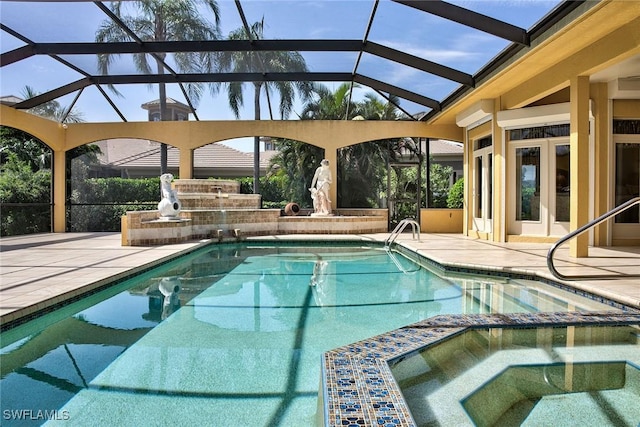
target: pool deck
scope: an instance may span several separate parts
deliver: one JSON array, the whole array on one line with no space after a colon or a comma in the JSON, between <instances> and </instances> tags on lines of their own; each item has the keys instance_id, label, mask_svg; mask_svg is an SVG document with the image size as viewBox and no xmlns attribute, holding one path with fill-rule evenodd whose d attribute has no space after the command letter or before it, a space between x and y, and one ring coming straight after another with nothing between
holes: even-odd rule
<instances>
[{"instance_id":1,"label":"pool deck","mask_svg":"<svg viewBox=\"0 0 640 427\"><path fill-rule=\"evenodd\" d=\"M155 266L178 254L193 250L210 242L205 240L162 246L121 246L121 233L51 233L1 238L0 243L0 323L5 324L19 318L32 315L41 310L110 282L115 277L123 277L137 271ZM554 280L546 265L546 255L551 245L535 243L498 243L468 238L457 234L422 234L419 241L413 239L411 233L400 235L396 242L443 265L467 269L487 269L492 271L528 274ZM640 247L590 248L590 257L577 259L568 257L568 248L565 244L556 253L556 267L564 274L640 274ZM576 280L563 283L593 294L636 308L640 308L640 277L613 280ZM388 233L355 235L294 235L263 237L259 239L309 241L314 239L384 241Z\"/></svg>"}]
</instances>

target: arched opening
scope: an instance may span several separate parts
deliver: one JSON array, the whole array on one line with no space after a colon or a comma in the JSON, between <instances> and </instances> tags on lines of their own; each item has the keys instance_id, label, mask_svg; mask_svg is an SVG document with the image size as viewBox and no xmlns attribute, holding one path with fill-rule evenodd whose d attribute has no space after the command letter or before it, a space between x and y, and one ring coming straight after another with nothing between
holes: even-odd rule
<instances>
[{"instance_id":1,"label":"arched opening","mask_svg":"<svg viewBox=\"0 0 640 427\"><path fill-rule=\"evenodd\" d=\"M148 140L128 138L120 138L99 141L78 147L66 153L66 229L73 232L100 231L120 231L121 217L128 211L152 210L157 209L160 198L160 158L161 152L160 143ZM169 151L169 172L178 176L178 150L170 146Z\"/></svg>"},{"instance_id":2,"label":"arched opening","mask_svg":"<svg viewBox=\"0 0 640 427\"><path fill-rule=\"evenodd\" d=\"M387 208L389 212L389 225L391 229L400 221L407 218L419 220L421 208L447 208L449 191L454 183L462 177L463 151L462 144L450 141L417 137L401 137L361 143L342 148L338 153L338 203L341 208Z\"/></svg>"},{"instance_id":3,"label":"arched opening","mask_svg":"<svg viewBox=\"0 0 640 427\"><path fill-rule=\"evenodd\" d=\"M52 150L43 142L37 138L21 130L6 126L0 126L0 209L2 213L1 218L0 237L48 232L52 231Z\"/></svg>"}]
</instances>

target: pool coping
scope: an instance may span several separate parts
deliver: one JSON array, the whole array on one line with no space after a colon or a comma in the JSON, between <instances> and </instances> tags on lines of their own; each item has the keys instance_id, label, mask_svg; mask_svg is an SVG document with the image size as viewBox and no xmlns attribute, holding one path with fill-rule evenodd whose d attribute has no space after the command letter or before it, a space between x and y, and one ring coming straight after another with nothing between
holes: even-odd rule
<instances>
[{"instance_id":1,"label":"pool coping","mask_svg":"<svg viewBox=\"0 0 640 427\"><path fill-rule=\"evenodd\" d=\"M78 301L117 285L125 281L138 274L140 274L158 267L165 263L170 262L191 254L209 245L210 241L201 241L195 245L180 251L160 257L152 261L137 266L105 278L100 279L28 306L13 311L0 316L0 332L4 332Z\"/></svg>"},{"instance_id":2,"label":"pool coping","mask_svg":"<svg viewBox=\"0 0 640 427\"><path fill-rule=\"evenodd\" d=\"M425 348L471 329L488 328L558 327L577 326L640 325L640 311L632 309L626 313L592 312L450 315L440 315L379 335L331 350L322 354L320 401L319 408L323 408L322 426L385 426L416 427L416 423L391 372L389 362L400 357Z\"/></svg>"}]
</instances>

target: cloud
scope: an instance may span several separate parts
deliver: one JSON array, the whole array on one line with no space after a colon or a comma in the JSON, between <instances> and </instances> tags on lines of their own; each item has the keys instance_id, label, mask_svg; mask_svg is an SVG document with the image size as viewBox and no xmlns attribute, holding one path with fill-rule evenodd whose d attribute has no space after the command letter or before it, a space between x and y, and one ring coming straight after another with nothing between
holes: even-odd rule
<instances>
[{"instance_id":1,"label":"cloud","mask_svg":"<svg viewBox=\"0 0 640 427\"><path fill-rule=\"evenodd\" d=\"M476 56L478 53L472 50L450 47L452 48L433 48L416 46L415 44L400 43L391 41L382 41L378 43L409 54L438 63L461 59L467 59L470 57Z\"/></svg>"}]
</instances>

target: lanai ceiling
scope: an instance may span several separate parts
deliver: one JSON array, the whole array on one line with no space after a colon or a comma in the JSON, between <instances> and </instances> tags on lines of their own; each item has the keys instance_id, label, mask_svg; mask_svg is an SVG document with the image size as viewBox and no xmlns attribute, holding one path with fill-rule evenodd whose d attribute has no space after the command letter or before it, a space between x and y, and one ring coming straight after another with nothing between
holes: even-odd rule
<instances>
[{"instance_id":1,"label":"lanai ceiling","mask_svg":"<svg viewBox=\"0 0 640 427\"><path fill-rule=\"evenodd\" d=\"M533 38L575 8L579 2L549 0L517 1L361 0L272 1L218 0L220 23L220 39L148 41L125 19L119 19L113 12L114 4L107 2L70 1L0 1L1 96L21 96L20 90L29 85L39 95L19 102L13 107L27 109L52 100L81 111L87 122L132 121L147 120L139 105L158 97L158 83L166 83L168 96L193 107L195 120L233 119L225 91L225 82L252 82L310 81L322 83L333 91L343 83L354 85L354 98L373 91L380 98L398 97L398 109L413 118L429 118L524 46L528 46ZM297 51L305 58L308 71L300 72L271 68L262 60L251 73L220 72L213 69L183 71L175 53L226 52L250 52ZM127 41L96 43L96 31L109 20L127 33ZM264 20L263 39L228 40L228 33ZM263 119L270 119L268 104L277 112L277 92L271 92L271 97L263 99ZM114 54L108 74L99 71L98 54ZM253 93L244 93L245 110L240 118L253 119ZM135 54L145 54L153 68L143 73L136 67ZM213 24L213 15L203 2L194 1L201 16ZM189 84L202 83L205 89L200 98L191 96ZM124 16L134 16L133 2L122 2ZM208 83L221 83L218 91L211 91ZM153 64L158 57L163 65L158 72Z\"/></svg>"}]
</instances>

